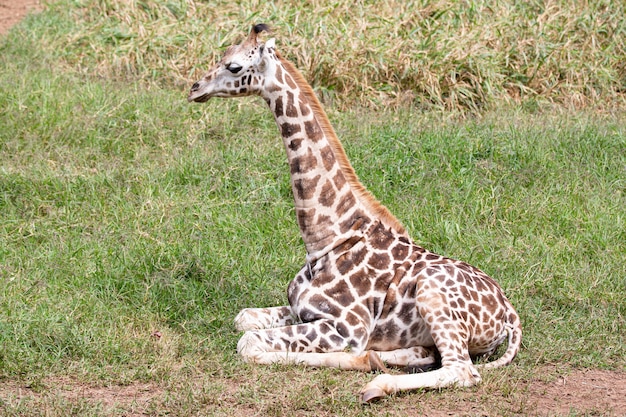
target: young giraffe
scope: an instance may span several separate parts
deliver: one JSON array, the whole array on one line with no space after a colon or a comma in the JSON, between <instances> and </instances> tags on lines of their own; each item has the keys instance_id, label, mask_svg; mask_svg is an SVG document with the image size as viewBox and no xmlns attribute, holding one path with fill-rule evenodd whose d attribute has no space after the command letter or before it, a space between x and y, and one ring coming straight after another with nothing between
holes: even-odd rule
<instances>
[{"instance_id":1,"label":"young giraffe","mask_svg":"<svg viewBox=\"0 0 626 417\"><path fill-rule=\"evenodd\" d=\"M367 402L401 390L442 387L451 385L470 386L481 381L477 368L492 368L509 364L517 354L521 341L520 319L498 284L483 272L466 263L437 255L415 244L395 217L371 195L359 181L325 113L311 88L296 68L276 51L274 38L263 43L257 37L269 27L261 24L254 26L245 42L228 48L220 61L199 81L192 85L188 101L205 102L210 98L260 95L271 108L282 135L289 162L297 219L307 252L306 262L288 287L289 306L244 309L235 317L236 328L245 332L238 343L237 350L246 360L258 363L293 363L369 371L386 369L383 363L393 366L430 367L440 360L440 368L426 372L400 375L380 374L361 390L361 400ZM470 358L491 355L508 336L508 349L498 360L475 366Z\"/></svg>"}]
</instances>

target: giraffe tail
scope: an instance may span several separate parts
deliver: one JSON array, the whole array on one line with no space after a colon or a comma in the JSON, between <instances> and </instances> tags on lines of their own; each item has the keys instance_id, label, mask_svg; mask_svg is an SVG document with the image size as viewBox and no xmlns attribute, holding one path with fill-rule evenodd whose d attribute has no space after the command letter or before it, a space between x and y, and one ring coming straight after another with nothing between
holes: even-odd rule
<instances>
[{"instance_id":1,"label":"giraffe tail","mask_svg":"<svg viewBox=\"0 0 626 417\"><path fill-rule=\"evenodd\" d=\"M511 323L508 323L506 327L508 338L507 348L504 354L496 360L482 364L477 364L476 366L481 369L492 369L510 364L516 356L520 348L522 336L522 331L519 317Z\"/></svg>"}]
</instances>

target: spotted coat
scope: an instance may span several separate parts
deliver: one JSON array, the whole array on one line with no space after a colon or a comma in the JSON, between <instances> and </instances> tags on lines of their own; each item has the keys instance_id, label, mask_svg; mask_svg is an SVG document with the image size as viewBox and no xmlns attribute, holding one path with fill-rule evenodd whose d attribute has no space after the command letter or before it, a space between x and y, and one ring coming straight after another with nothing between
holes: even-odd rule
<instances>
[{"instance_id":1,"label":"spotted coat","mask_svg":"<svg viewBox=\"0 0 626 417\"><path fill-rule=\"evenodd\" d=\"M387 370L387 366L440 367L429 372L401 375L385 373L378 376L362 389L361 400L370 401L400 390L442 387L452 385L469 386L481 381L477 368L492 368L510 363L518 352L521 341L521 325L517 313L496 282L480 270L466 263L435 254L415 244L397 219L368 192L358 179L323 109L311 88L294 66L276 51L273 39L261 43L258 36L269 28L265 25L255 25L243 43L229 47L219 63L191 88L188 101L204 102L213 97L261 96L271 109L282 136L289 163L297 220L307 252L306 262L288 287L289 306L244 309L235 318L236 327L245 332L238 343L237 350L246 360L259 363L297 363L362 370ZM493 361L475 365L471 358L489 356L508 338L508 347L501 357Z\"/></svg>"}]
</instances>

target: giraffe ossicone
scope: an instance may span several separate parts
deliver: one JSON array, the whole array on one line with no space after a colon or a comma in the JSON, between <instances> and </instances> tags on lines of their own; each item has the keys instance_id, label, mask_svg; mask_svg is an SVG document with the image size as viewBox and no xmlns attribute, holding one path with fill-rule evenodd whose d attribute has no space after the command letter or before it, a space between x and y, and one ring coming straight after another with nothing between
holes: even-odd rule
<instances>
[{"instance_id":1,"label":"giraffe ossicone","mask_svg":"<svg viewBox=\"0 0 626 417\"><path fill-rule=\"evenodd\" d=\"M397 219L368 192L358 179L315 93L297 69L277 52L273 38L263 43L259 36L269 28L262 24L253 27L248 36L241 44L229 47L219 62L200 80L192 85L188 101L204 102L213 97L261 96L270 107L281 133L289 163L297 220L307 252L306 262L287 288L289 306L243 309L235 319L237 329L245 332L238 343L237 350L245 360L257 363L288 363L367 371L386 370L386 366L416 368L439 367L422 373L378 375L360 391L364 403L403 390L422 388L439 388L452 385L470 386L480 381L479 369L508 365L518 353L522 334L519 316L496 282L482 271L466 263L435 254L415 244ZM474 365L472 358L490 356L506 340L507 350L494 361Z\"/></svg>"}]
</instances>

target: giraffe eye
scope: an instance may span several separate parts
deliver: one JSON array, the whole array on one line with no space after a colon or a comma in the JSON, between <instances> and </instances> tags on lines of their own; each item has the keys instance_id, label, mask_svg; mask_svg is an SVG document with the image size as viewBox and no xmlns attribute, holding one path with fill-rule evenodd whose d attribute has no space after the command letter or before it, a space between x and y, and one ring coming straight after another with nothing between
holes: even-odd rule
<instances>
[{"instance_id":1,"label":"giraffe eye","mask_svg":"<svg viewBox=\"0 0 626 417\"><path fill-rule=\"evenodd\" d=\"M233 63L231 63L226 66L226 68L227 70L234 74L236 74L241 71L242 67L243 66Z\"/></svg>"}]
</instances>

